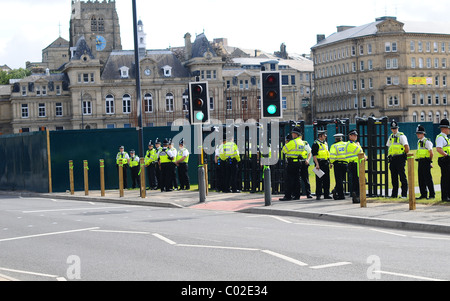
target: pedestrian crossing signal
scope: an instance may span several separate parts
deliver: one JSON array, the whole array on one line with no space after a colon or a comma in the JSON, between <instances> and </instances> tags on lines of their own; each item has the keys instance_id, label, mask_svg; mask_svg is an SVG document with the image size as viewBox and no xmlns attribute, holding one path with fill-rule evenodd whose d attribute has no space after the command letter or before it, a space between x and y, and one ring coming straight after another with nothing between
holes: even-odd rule
<instances>
[{"instance_id":1,"label":"pedestrian crossing signal","mask_svg":"<svg viewBox=\"0 0 450 301\"><path fill-rule=\"evenodd\" d=\"M190 114L190 124L206 124L210 122L209 114L209 110L208 101L209 97L208 88L208 82L193 82L189 84Z\"/></svg>"},{"instance_id":2,"label":"pedestrian crossing signal","mask_svg":"<svg viewBox=\"0 0 450 301\"><path fill-rule=\"evenodd\" d=\"M281 76L280 72L273 72L269 71L267 72L263 71L261 74L261 81L262 85L261 90L262 104L261 108L262 112L262 118L282 118L282 99L281 80Z\"/></svg>"}]
</instances>

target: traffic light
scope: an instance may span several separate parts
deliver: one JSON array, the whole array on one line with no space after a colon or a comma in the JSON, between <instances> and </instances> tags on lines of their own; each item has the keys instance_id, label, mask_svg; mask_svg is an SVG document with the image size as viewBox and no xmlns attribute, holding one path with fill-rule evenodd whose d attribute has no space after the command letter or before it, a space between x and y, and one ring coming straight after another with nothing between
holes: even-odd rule
<instances>
[{"instance_id":1,"label":"traffic light","mask_svg":"<svg viewBox=\"0 0 450 301\"><path fill-rule=\"evenodd\" d=\"M209 123L210 119L209 114L209 101L208 82L193 82L189 84L190 114L190 120L191 124L202 124Z\"/></svg>"},{"instance_id":2,"label":"traffic light","mask_svg":"<svg viewBox=\"0 0 450 301\"><path fill-rule=\"evenodd\" d=\"M262 118L282 118L282 99L281 80L281 76L280 72L267 72L263 71L261 73L262 93L261 91L262 103Z\"/></svg>"}]
</instances>

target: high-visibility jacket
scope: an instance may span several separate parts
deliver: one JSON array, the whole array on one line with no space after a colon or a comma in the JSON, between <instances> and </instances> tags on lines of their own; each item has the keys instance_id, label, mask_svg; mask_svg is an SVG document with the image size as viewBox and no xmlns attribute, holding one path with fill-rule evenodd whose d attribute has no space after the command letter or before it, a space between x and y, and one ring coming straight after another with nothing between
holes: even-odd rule
<instances>
[{"instance_id":1,"label":"high-visibility jacket","mask_svg":"<svg viewBox=\"0 0 450 301\"><path fill-rule=\"evenodd\" d=\"M125 166L128 165L128 160L129 156L127 152L122 152L124 153L119 152L116 156L116 161L117 165L123 164L121 165Z\"/></svg>"},{"instance_id":2,"label":"high-visibility jacket","mask_svg":"<svg viewBox=\"0 0 450 301\"><path fill-rule=\"evenodd\" d=\"M298 138L291 140L283 147L282 152L284 156L288 159L300 160L304 160L307 159L308 153L306 149L307 143L308 142L304 141L299 137Z\"/></svg>"},{"instance_id":3,"label":"high-visibility jacket","mask_svg":"<svg viewBox=\"0 0 450 301\"><path fill-rule=\"evenodd\" d=\"M443 137L447 143L446 146L443 147L443 151L449 155L450 155L450 140L447 135L443 134L445 133L441 133L437 136L436 140L439 137ZM444 157L443 155L439 154L438 157L441 158L439 157Z\"/></svg>"},{"instance_id":4,"label":"high-visibility jacket","mask_svg":"<svg viewBox=\"0 0 450 301\"><path fill-rule=\"evenodd\" d=\"M182 159L183 158L183 154L186 149L187 152L186 148L182 148L178 150L176 161L177 159L177 161ZM189 161L189 152L188 154L184 160L179 163L188 163Z\"/></svg>"},{"instance_id":5,"label":"high-visibility jacket","mask_svg":"<svg viewBox=\"0 0 450 301\"><path fill-rule=\"evenodd\" d=\"M157 150L154 148L150 150L147 150L146 154L144 160L145 158L145 165L150 165L152 163L157 161L158 159Z\"/></svg>"},{"instance_id":6,"label":"high-visibility jacket","mask_svg":"<svg viewBox=\"0 0 450 301\"><path fill-rule=\"evenodd\" d=\"M239 153L238 147L237 147L236 143L232 142L227 142L219 146L219 155L220 159L224 161L228 159L234 159L240 162L241 160Z\"/></svg>"},{"instance_id":7,"label":"high-visibility jacket","mask_svg":"<svg viewBox=\"0 0 450 301\"><path fill-rule=\"evenodd\" d=\"M418 144L418 146L416 154L416 159L420 159L431 158L431 156L430 151L426 148L426 144L429 139L428 138L424 138L421 142L419 139Z\"/></svg>"},{"instance_id":8,"label":"high-visibility jacket","mask_svg":"<svg viewBox=\"0 0 450 301\"><path fill-rule=\"evenodd\" d=\"M346 148L347 158L347 162L350 163L358 162L358 156L362 151L362 149L359 143L348 141L347 144Z\"/></svg>"},{"instance_id":9,"label":"high-visibility jacket","mask_svg":"<svg viewBox=\"0 0 450 301\"><path fill-rule=\"evenodd\" d=\"M391 143L390 144L388 154L393 156L400 155L404 154L404 150L405 150L404 146L400 143L400 137L404 135L404 133L400 132L398 132L397 135L391 134L390 138L389 138Z\"/></svg>"},{"instance_id":10,"label":"high-visibility jacket","mask_svg":"<svg viewBox=\"0 0 450 301\"><path fill-rule=\"evenodd\" d=\"M158 155L160 163L169 163L173 161L169 158L169 151L171 151L167 148L162 148Z\"/></svg>"},{"instance_id":11,"label":"high-visibility jacket","mask_svg":"<svg viewBox=\"0 0 450 301\"><path fill-rule=\"evenodd\" d=\"M319 149L317 156L316 156L318 160L328 160L330 157L330 153L328 147L328 145L326 141L322 142L320 140L316 140L315 142L317 145L318 143Z\"/></svg>"},{"instance_id":12,"label":"high-visibility jacket","mask_svg":"<svg viewBox=\"0 0 450 301\"><path fill-rule=\"evenodd\" d=\"M132 169L132 167L136 167L139 166L139 162L140 160L138 156L132 156L131 158L130 156L130 161L129 165Z\"/></svg>"},{"instance_id":13,"label":"high-visibility jacket","mask_svg":"<svg viewBox=\"0 0 450 301\"><path fill-rule=\"evenodd\" d=\"M339 141L331 146L330 149L330 159L331 163L338 161L342 163L347 163L347 157L348 155L347 150L347 146L348 146L347 142L341 141Z\"/></svg>"}]
</instances>

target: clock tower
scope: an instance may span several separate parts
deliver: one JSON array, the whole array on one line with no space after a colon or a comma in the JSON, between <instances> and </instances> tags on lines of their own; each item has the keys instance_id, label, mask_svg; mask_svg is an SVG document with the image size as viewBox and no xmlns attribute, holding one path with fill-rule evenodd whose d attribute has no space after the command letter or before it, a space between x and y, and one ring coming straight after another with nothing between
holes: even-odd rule
<instances>
[{"instance_id":1,"label":"clock tower","mask_svg":"<svg viewBox=\"0 0 450 301\"><path fill-rule=\"evenodd\" d=\"M101 2L97 0L72 0L72 10L70 24L70 47L75 47L79 39L83 36L97 58L104 64L108 57L113 50L122 50L119 20L116 8L116 4L115 0L104 0Z\"/></svg>"}]
</instances>

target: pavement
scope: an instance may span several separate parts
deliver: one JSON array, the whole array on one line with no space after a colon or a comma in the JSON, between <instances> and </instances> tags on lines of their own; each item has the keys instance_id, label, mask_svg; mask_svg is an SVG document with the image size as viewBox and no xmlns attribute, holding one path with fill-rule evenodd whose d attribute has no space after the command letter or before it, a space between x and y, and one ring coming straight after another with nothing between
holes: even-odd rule
<instances>
[{"instance_id":1,"label":"pavement","mask_svg":"<svg viewBox=\"0 0 450 301\"><path fill-rule=\"evenodd\" d=\"M87 195L84 191L76 192L72 195L68 192L60 193L5 192L0 190L0 195L12 195L26 197L37 197L55 199L76 200L88 202L97 202L172 208L188 208L204 210L230 211L253 214L262 214L276 216L287 216L321 220L395 229L431 232L450 234L450 205L428 205L416 204L416 210L410 210L408 201L400 203L385 203L373 201L368 198L366 208L358 204L353 204L350 197L344 200L325 200L307 199L304 195L300 200L292 201L279 201L280 195L272 195L272 201L266 205L264 193L219 193L212 191L207 192L206 202L200 203L199 191L180 191L164 192L147 190L144 199L140 195L140 190L124 190L124 196L120 197L119 190L108 190L103 197L100 191L89 191Z\"/></svg>"}]
</instances>

